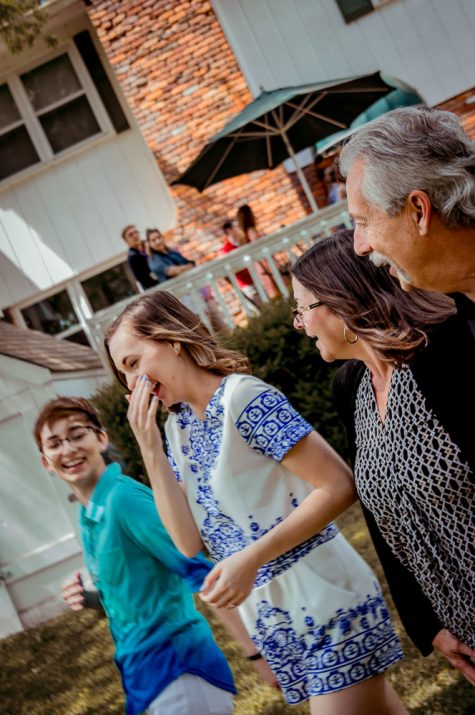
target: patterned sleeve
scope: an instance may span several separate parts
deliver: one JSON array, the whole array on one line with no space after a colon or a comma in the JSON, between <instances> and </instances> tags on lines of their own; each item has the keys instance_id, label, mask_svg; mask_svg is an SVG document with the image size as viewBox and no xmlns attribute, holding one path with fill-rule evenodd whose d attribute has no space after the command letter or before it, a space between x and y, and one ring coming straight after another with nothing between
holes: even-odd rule
<instances>
[{"instance_id":1,"label":"patterned sleeve","mask_svg":"<svg viewBox=\"0 0 475 715\"><path fill-rule=\"evenodd\" d=\"M313 430L312 426L300 415L281 392L260 380L256 378L245 376L236 386L231 400L233 417L239 433L251 448L260 453L281 462L292 447Z\"/></svg>"}]
</instances>

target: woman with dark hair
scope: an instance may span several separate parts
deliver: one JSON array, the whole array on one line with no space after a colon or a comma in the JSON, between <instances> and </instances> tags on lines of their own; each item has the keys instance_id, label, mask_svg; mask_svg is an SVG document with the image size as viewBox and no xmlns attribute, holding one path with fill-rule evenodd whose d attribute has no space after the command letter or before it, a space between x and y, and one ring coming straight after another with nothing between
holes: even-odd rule
<instances>
[{"instance_id":1,"label":"woman with dark hair","mask_svg":"<svg viewBox=\"0 0 475 715\"><path fill-rule=\"evenodd\" d=\"M242 242L245 243L253 242L259 239L261 235L258 230L256 218L251 208L248 204L243 204L238 209L236 215L236 223L242 235ZM270 298L274 298L279 295L279 290L273 278L267 261L263 260L255 264L256 269L261 283Z\"/></svg>"},{"instance_id":2,"label":"woman with dark hair","mask_svg":"<svg viewBox=\"0 0 475 715\"><path fill-rule=\"evenodd\" d=\"M386 270L354 254L352 231L342 231L318 243L301 256L292 269L296 308L294 312L295 326L316 340L316 346L325 361L348 360L337 373L333 386L337 406L346 425L353 454L356 486L399 613L409 634L424 656L436 647L475 684L475 669L469 658L475 658L475 561L474 474L475 470L473 430L459 404L463 394L472 407L475 397L473 367L475 360L473 341L467 323L455 315L454 302L448 297L417 290L404 292Z\"/></svg>"},{"instance_id":3,"label":"woman with dark hair","mask_svg":"<svg viewBox=\"0 0 475 715\"><path fill-rule=\"evenodd\" d=\"M380 588L373 573L338 531L331 519L351 504L356 496L349 468L290 404L283 394L249 374L249 364L245 357L218 345L198 317L167 292L160 291L132 302L110 328L104 341L116 376L131 393L128 417L142 453L160 515L178 549L186 555L197 554L205 545L215 565L202 589L202 599L218 607L239 608L239 612L257 648L256 659L262 654L273 670L288 703L310 700L310 712L321 715L366 715L369 711L382 715L402 715L407 712L383 676L388 667L402 656ZM168 458L155 421L159 400L171 411L166 424Z\"/></svg>"}]
</instances>

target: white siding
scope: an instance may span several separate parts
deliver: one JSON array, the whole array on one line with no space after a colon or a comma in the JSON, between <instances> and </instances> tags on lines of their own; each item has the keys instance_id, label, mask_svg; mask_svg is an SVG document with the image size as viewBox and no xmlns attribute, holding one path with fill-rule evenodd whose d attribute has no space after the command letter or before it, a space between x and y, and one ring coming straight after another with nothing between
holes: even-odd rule
<instances>
[{"instance_id":1,"label":"white siding","mask_svg":"<svg viewBox=\"0 0 475 715\"><path fill-rule=\"evenodd\" d=\"M62 609L60 594L61 582L75 569L83 567L77 516L77 504L69 500L70 490L62 480L50 476L41 465L38 452L32 436L33 425L40 408L57 394L89 396L106 382L105 372L100 369L52 375L47 369L0 354L0 577L0 638L54 616Z\"/></svg>"},{"instance_id":2,"label":"white siding","mask_svg":"<svg viewBox=\"0 0 475 715\"><path fill-rule=\"evenodd\" d=\"M102 140L90 148L61 161L56 162L0 191L0 307L6 307L29 298L101 263L124 254L125 245L120 236L121 229L130 222L142 229L153 225L165 231L175 225L175 205L168 188L139 131L129 130L111 139Z\"/></svg>"},{"instance_id":3,"label":"white siding","mask_svg":"<svg viewBox=\"0 0 475 715\"><path fill-rule=\"evenodd\" d=\"M82 566L81 548L76 533L76 506L68 501L69 490L61 480L50 477L40 464L39 455L32 436L32 428L38 411L47 400L55 396L49 370L0 354L0 567L4 580L0 595L0 638L18 629L19 625L15 611L19 614L24 625L30 625L37 619L57 614L59 606L58 596L61 582L73 569Z\"/></svg>"},{"instance_id":4,"label":"white siding","mask_svg":"<svg viewBox=\"0 0 475 715\"><path fill-rule=\"evenodd\" d=\"M263 89L269 90L288 85L329 80L379 70L398 78L415 87L429 104L437 104L475 85L475 1L469 0L391 0L371 13L346 25L335 0L212 0L213 6L252 91L256 95Z\"/></svg>"}]
</instances>

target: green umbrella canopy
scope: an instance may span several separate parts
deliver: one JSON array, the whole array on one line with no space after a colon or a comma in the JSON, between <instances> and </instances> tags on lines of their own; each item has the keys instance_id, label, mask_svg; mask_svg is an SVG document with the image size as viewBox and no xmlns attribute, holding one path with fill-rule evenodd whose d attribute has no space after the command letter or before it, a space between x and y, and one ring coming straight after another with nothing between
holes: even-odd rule
<instances>
[{"instance_id":1,"label":"green umbrella canopy","mask_svg":"<svg viewBox=\"0 0 475 715\"><path fill-rule=\"evenodd\" d=\"M217 134L207 143L199 155L185 171L173 184L184 184L195 187L201 191L213 184L231 177L261 169L273 169L296 152L313 145L317 141L340 129L348 129L355 118L377 100L390 92L393 88L382 79L378 71L372 74L278 89L269 92L264 91L238 114ZM312 208L316 210L315 202L300 170L299 176Z\"/></svg>"},{"instance_id":2,"label":"green umbrella canopy","mask_svg":"<svg viewBox=\"0 0 475 715\"><path fill-rule=\"evenodd\" d=\"M385 77L385 81L389 84L395 87L389 94L379 99L353 120L349 130L334 133L321 140L316 143L316 149L318 155L342 141L356 129L383 114L396 108L424 103L423 99L416 90L402 82L393 78Z\"/></svg>"}]
</instances>

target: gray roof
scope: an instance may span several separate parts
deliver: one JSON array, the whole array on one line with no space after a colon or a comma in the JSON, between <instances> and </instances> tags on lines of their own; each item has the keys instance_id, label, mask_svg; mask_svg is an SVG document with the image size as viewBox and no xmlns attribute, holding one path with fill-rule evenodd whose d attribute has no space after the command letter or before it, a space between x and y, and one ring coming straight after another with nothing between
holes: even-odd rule
<instances>
[{"instance_id":1,"label":"gray roof","mask_svg":"<svg viewBox=\"0 0 475 715\"><path fill-rule=\"evenodd\" d=\"M98 354L92 348L65 340L60 340L39 331L24 329L0 320L0 354L15 358L44 367L54 373L76 371L101 368L102 364Z\"/></svg>"}]
</instances>

